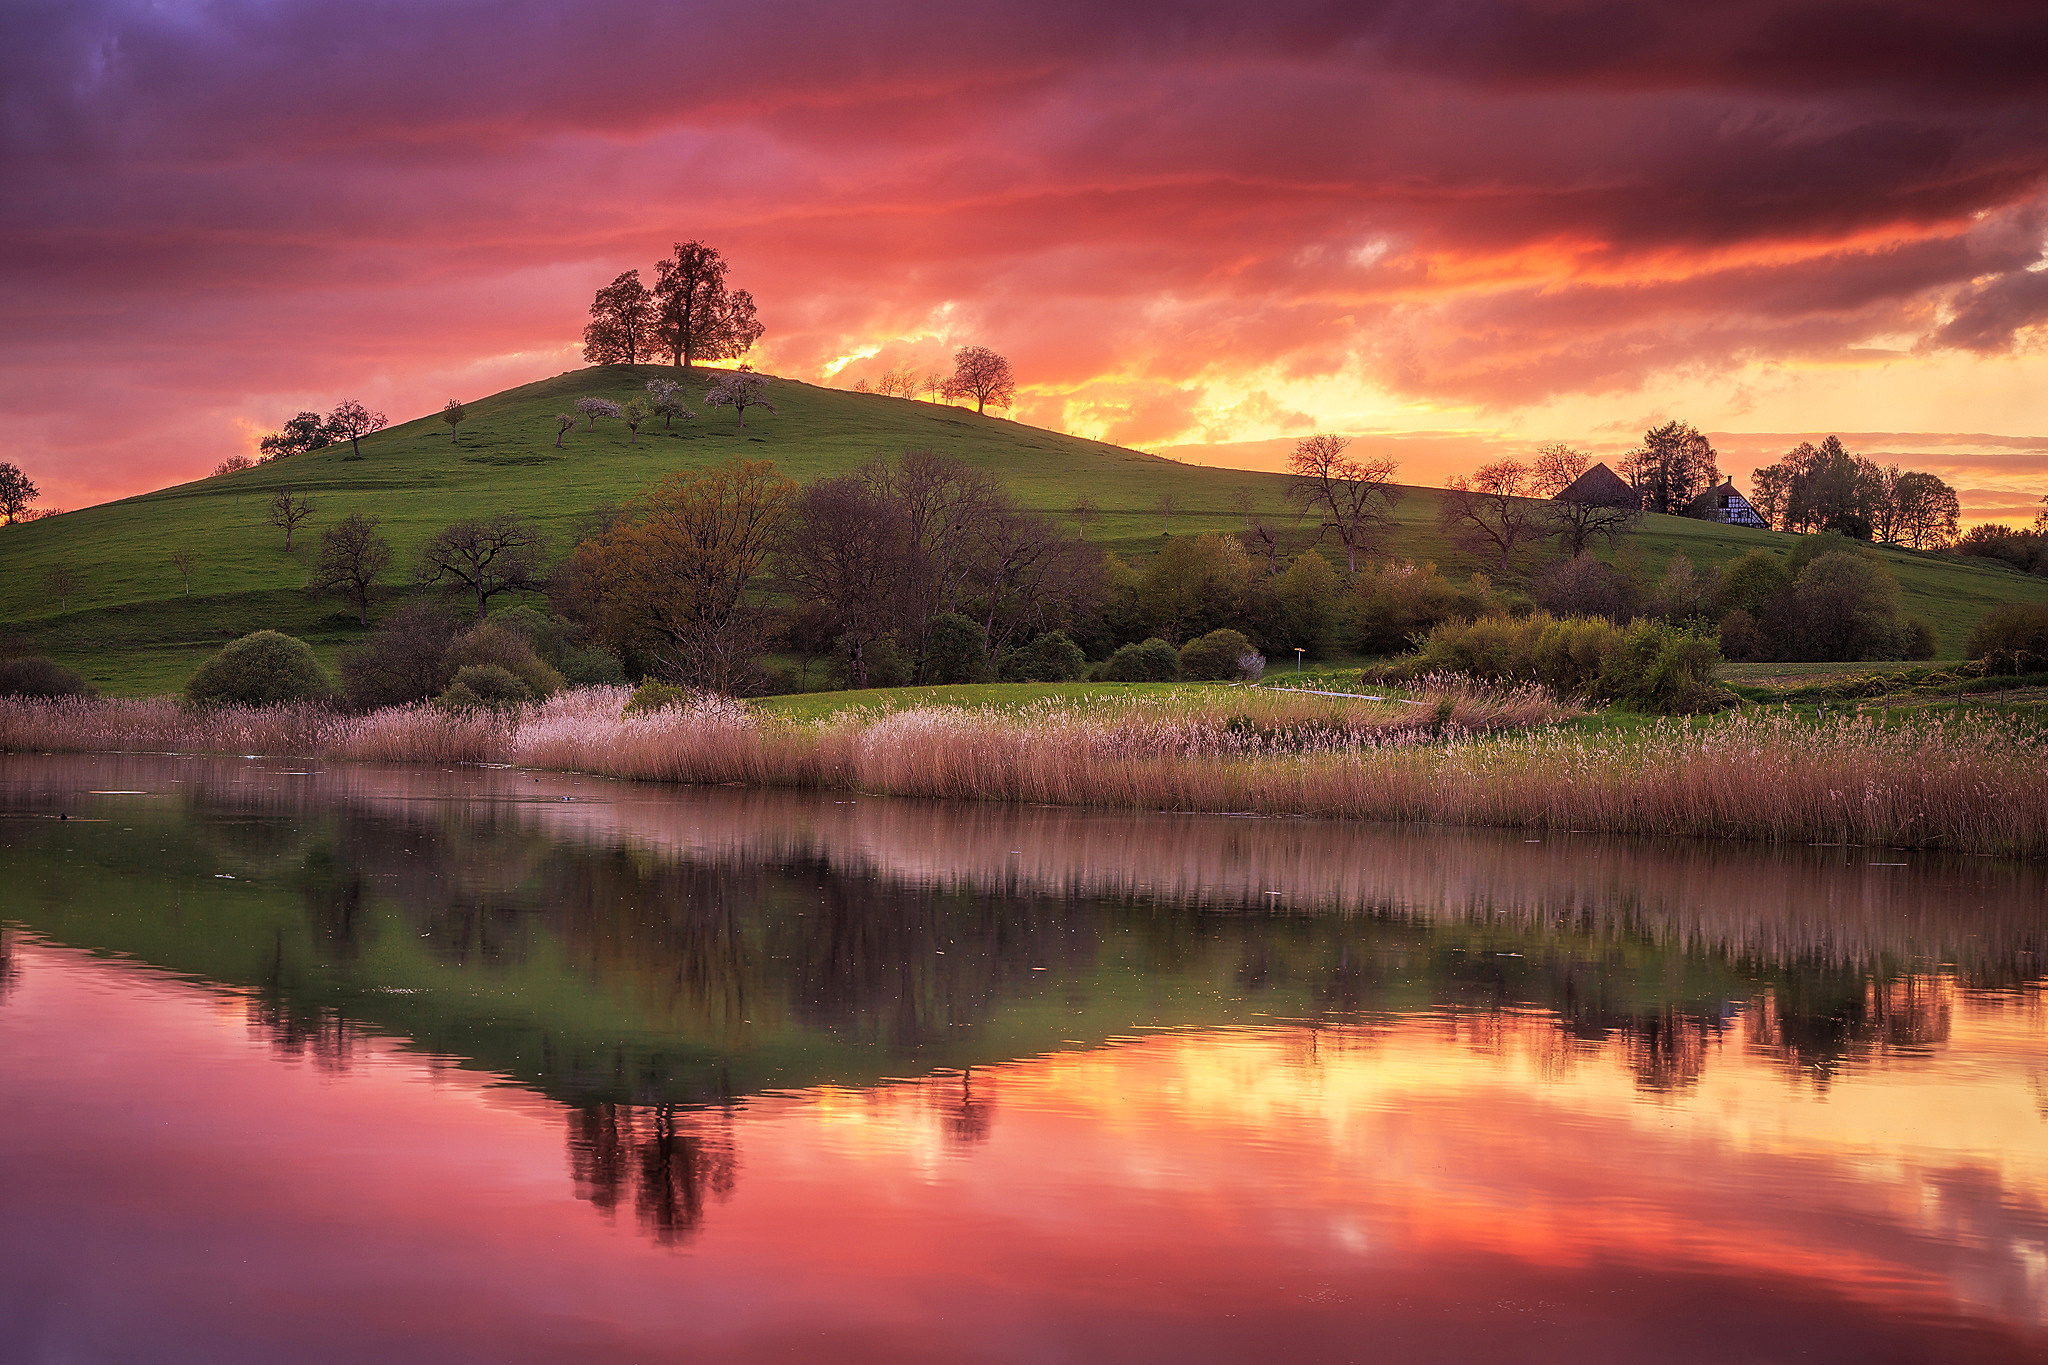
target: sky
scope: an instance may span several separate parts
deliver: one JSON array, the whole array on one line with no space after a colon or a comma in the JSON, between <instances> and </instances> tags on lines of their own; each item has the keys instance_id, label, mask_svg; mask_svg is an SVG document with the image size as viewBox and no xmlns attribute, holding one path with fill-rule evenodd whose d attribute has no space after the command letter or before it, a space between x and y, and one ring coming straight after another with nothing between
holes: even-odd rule
<instances>
[{"instance_id":1,"label":"sky","mask_svg":"<svg viewBox=\"0 0 2048 1365\"><path fill-rule=\"evenodd\" d=\"M1667 417L1706 429L1739 481L1798 441L1837 431L1854 451L1949 477L1972 519L2030 518L2048 487L2048 11L2037 0L1627 3L1622 0L1293 0L962 7L923 0L731 5L403 0L10 0L0 22L0 453L40 482L46 505L77 506L199 476L296 412L357 397L402 419L581 365L580 332L594 290L692 238L720 247L768 328L752 362L773 374L850 386L899 364L942 369L956 346L983 343L1011 359L1020 420L1192 459L1270 469L1309 430L1345 432L1422 484L1559 439L1611 458Z\"/></svg>"}]
</instances>

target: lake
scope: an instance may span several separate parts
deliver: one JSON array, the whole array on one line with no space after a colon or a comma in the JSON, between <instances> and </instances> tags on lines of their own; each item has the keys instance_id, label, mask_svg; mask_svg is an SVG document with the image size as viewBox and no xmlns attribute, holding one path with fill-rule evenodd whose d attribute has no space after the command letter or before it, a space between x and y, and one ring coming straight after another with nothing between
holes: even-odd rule
<instances>
[{"instance_id":1,"label":"lake","mask_svg":"<svg viewBox=\"0 0 2048 1365\"><path fill-rule=\"evenodd\" d=\"M0 756L0 1355L9 1361L2035 1361L2048 1351L2048 868L1982 858L1224 818L954 806L829 794L667 789L502 769L366 769L283 760Z\"/></svg>"}]
</instances>

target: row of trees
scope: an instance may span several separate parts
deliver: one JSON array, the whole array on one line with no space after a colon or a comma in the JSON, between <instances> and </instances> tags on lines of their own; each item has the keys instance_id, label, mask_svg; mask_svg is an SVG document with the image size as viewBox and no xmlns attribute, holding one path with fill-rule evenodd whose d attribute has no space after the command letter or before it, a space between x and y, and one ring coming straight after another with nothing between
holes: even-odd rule
<instances>
[{"instance_id":1,"label":"row of trees","mask_svg":"<svg viewBox=\"0 0 2048 1365\"><path fill-rule=\"evenodd\" d=\"M310 411L302 411L285 423L283 429L261 439L259 447L263 461L287 458L348 441L354 453L360 454L359 440L388 424L388 418L356 400L347 400L325 415ZM250 467L254 463L243 455L223 462L215 473L226 473ZM459 409L461 405L450 402L450 409Z\"/></svg>"},{"instance_id":2,"label":"row of trees","mask_svg":"<svg viewBox=\"0 0 2048 1365\"><path fill-rule=\"evenodd\" d=\"M953 371L949 376L933 370L921 376L907 364L890 370L872 383L864 378L853 384L854 392L912 399L923 395L931 401L973 399L980 414L991 406L1007 409L1014 403L1016 383L1007 358L987 347L977 345L959 348L955 354Z\"/></svg>"},{"instance_id":3,"label":"row of trees","mask_svg":"<svg viewBox=\"0 0 2048 1365\"><path fill-rule=\"evenodd\" d=\"M1749 501L1766 523L1776 529L1803 532L1834 532L1850 538L1921 549L1942 548L1957 539L1960 506L1957 494L1945 481L1930 473L1901 470L1897 465L1883 466L1847 451L1837 436L1830 435L1818 445L1802 443L1773 465L1757 470Z\"/></svg>"},{"instance_id":4,"label":"row of trees","mask_svg":"<svg viewBox=\"0 0 2048 1365\"><path fill-rule=\"evenodd\" d=\"M657 264L655 285L649 290L637 269L623 273L596 293L584 333L585 359L594 364L644 364L665 353L677 368L743 356L764 333L750 291L728 287L728 263L719 251L700 241L675 244L670 256Z\"/></svg>"}]
</instances>

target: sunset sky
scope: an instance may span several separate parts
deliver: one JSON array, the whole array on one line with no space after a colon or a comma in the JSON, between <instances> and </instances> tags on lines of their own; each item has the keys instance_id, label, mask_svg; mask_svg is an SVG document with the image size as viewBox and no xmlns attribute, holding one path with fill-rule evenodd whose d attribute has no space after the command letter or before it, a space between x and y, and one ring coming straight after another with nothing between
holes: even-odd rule
<instances>
[{"instance_id":1,"label":"sunset sky","mask_svg":"<svg viewBox=\"0 0 2048 1365\"><path fill-rule=\"evenodd\" d=\"M2048 485L2048 9L2037 0L1625 3L1614 0L1439 0L968 7L932 4L340 3L336 0L20 0L0 21L0 449L66 508L199 476L296 411L357 396L399 419L581 365L579 333L594 289L690 237L721 247L769 329L753 361L775 374L846 385L905 360L930 369L968 342L1005 352L1019 377L1018 419L1205 461L1273 467L1288 438L1316 428L1355 434L1420 483L1558 438L1611 456L1665 416L1706 428L1737 478L1799 440L1838 431L1857 452L1941 472L1961 489L1968 519L2031 517Z\"/></svg>"}]
</instances>

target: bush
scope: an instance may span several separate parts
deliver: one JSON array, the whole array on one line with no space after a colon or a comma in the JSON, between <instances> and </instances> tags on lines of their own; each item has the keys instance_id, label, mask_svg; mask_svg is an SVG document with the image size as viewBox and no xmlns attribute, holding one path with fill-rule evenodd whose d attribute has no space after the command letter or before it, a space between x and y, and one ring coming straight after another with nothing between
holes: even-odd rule
<instances>
[{"instance_id":1,"label":"bush","mask_svg":"<svg viewBox=\"0 0 2048 1365\"><path fill-rule=\"evenodd\" d=\"M31 698L49 698L95 695L80 674L42 655L0 659L0 696Z\"/></svg>"},{"instance_id":2,"label":"bush","mask_svg":"<svg viewBox=\"0 0 2048 1365\"><path fill-rule=\"evenodd\" d=\"M1330 564L1313 549L1298 555L1288 569L1273 582L1280 638L1269 643L1304 649L1309 657L1322 657L1333 643L1344 606L1343 584Z\"/></svg>"},{"instance_id":3,"label":"bush","mask_svg":"<svg viewBox=\"0 0 2048 1365\"><path fill-rule=\"evenodd\" d=\"M1718 630L1721 650L1725 658L1747 662L1762 660L1768 655L1768 643L1754 616L1747 610L1737 607L1728 611L1721 619Z\"/></svg>"},{"instance_id":4,"label":"bush","mask_svg":"<svg viewBox=\"0 0 2048 1365\"><path fill-rule=\"evenodd\" d=\"M862 651L866 670L866 688L888 688L905 686L913 680L914 664L909 655L891 638L883 637L869 642ZM847 686L854 686L850 672L844 670L842 660L842 676Z\"/></svg>"},{"instance_id":5,"label":"bush","mask_svg":"<svg viewBox=\"0 0 2048 1365\"><path fill-rule=\"evenodd\" d=\"M653 712L667 706L689 704L705 695L699 690L688 686L665 683L648 677L642 681L629 698L623 709L623 714L630 715Z\"/></svg>"},{"instance_id":6,"label":"bush","mask_svg":"<svg viewBox=\"0 0 2048 1365\"><path fill-rule=\"evenodd\" d=\"M541 659L525 635L488 620L456 637L447 648L447 662L455 669L458 681L463 668L471 666L486 666L498 668L523 683L529 698L544 698L562 690L567 683L558 671Z\"/></svg>"},{"instance_id":7,"label":"bush","mask_svg":"<svg viewBox=\"0 0 2048 1365\"><path fill-rule=\"evenodd\" d=\"M1078 647L1063 632L1055 631L1040 635L1028 645L1004 656L1000 672L1005 681L1040 682L1070 681L1082 677L1086 670L1086 658Z\"/></svg>"},{"instance_id":8,"label":"bush","mask_svg":"<svg viewBox=\"0 0 2048 1365\"><path fill-rule=\"evenodd\" d=\"M329 681L306 642L266 629L235 640L201 665L185 686L185 699L196 705L238 704L261 705L325 700L331 693Z\"/></svg>"},{"instance_id":9,"label":"bush","mask_svg":"<svg viewBox=\"0 0 2048 1365\"><path fill-rule=\"evenodd\" d=\"M1909 660L1920 661L1934 659L1937 643L1935 632L1931 623L1924 618L1914 617L1905 622L1905 640L1903 657Z\"/></svg>"},{"instance_id":10,"label":"bush","mask_svg":"<svg viewBox=\"0 0 2048 1365\"><path fill-rule=\"evenodd\" d=\"M1435 629L1402 671L1408 674L1458 673L1497 683L1538 683L1554 690L1655 713L1691 713L1721 704L1725 696L1713 680L1721 655L1712 635L1645 618L1623 628L1601 618L1556 618L1540 611L1518 621L1497 613L1471 622L1446 622Z\"/></svg>"},{"instance_id":11,"label":"bush","mask_svg":"<svg viewBox=\"0 0 2048 1365\"><path fill-rule=\"evenodd\" d=\"M942 613L931 618L927 628L923 681L934 684L960 684L986 682L991 674L988 661L989 643L986 629L979 623L958 613Z\"/></svg>"},{"instance_id":12,"label":"bush","mask_svg":"<svg viewBox=\"0 0 2048 1365\"><path fill-rule=\"evenodd\" d=\"M2006 604L1993 608L1973 631L1966 646L1967 657L1984 661L1989 672L1997 674L2019 674L2048 670L2048 604Z\"/></svg>"},{"instance_id":13,"label":"bush","mask_svg":"<svg viewBox=\"0 0 2048 1365\"><path fill-rule=\"evenodd\" d=\"M1975 526L1951 547L1954 554L1996 560L2023 572L2048 576L2048 535L1997 524Z\"/></svg>"},{"instance_id":14,"label":"bush","mask_svg":"<svg viewBox=\"0 0 2048 1365\"><path fill-rule=\"evenodd\" d=\"M1531 586L1531 596L1538 606L1559 616L1605 617L1614 620L1624 620L1633 613L1626 580L1587 550L1570 559L1560 562L1538 575Z\"/></svg>"},{"instance_id":15,"label":"bush","mask_svg":"<svg viewBox=\"0 0 2048 1365\"><path fill-rule=\"evenodd\" d=\"M343 652L338 667L345 694L352 705L365 709L406 704L437 696L451 683L456 668L445 656L460 627L461 616L442 603L421 599L405 604L379 624L362 646Z\"/></svg>"},{"instance_id":16,"label":"bush","mask_svg":"<svg viewBox=\"0 0 2048 1365\"><path fill-rule=\"evenodd\" d=\"M1409 648L1415 637L1448 620L1472 620L1504 606L1485 576L1475 573L1463 589L1443 578L1433 565L1391 562L1361 574L1346 610L1345 635L1353 649L1365 654L1390 654Z\"/></svg>"},{"instance_id":17,"label":"bush","mask_svg":"<svg viewBox=\"0 0 2048 1365\"><path fill-rule=\"evenodd\" d=\"M458 669L451 684L438 698L442 705L457 709L490 708L495 709L513 707L535 699L535 693L526 682L501 666L494 664L465 664Z\"/></svg>"},{"instance_id":18,"label":"bush","mask_svg":"<svg viewBox=\"0 0 2048 1365\"><path fill-rule=\"evenodd\" d=\"M1595 689L1597 695L1629 710L1657 714L1691 714L1716 708L1726 700L1713 678L1722 657L1714 637L1702 631L1641 619L1628 627L1615 647L1607 653Z\"/></svg>"},{"instance_id":19,"label":"bush","mask_svg":"<svg viewBox=\"0 0 2048 1365\"><path fill-rule=\"evenodd\" d=\"M539 659L559 673L566 685L583 686L622 684L626 676L622 664L611 652L584 642L584 630L563 616L533 603L521 602L491 616L490 625L514 632L525 640ZM511 669L518 676L520 669Z\"/></svg>"},{"instance_id":20,"label":"bush","mask_svg":"<svg viewBox=\"0 0 2048 1365\"><path fill-rule=\"evenodd\" d=\"M1121 647L1097 670L1101 680L1119 682L1170 682L1180 678L1180 655L1166 640L1154 637L1137 644L1128 644Z\"/></svg>"},{"instance_id":21,"label":"bush","mask_svg":"<svg viewBox=\"0 0 2048 1365\"><path fill-rule=\"evenodd\" d=\"M1890 572L1866 553L1854 551L1831 551L1810 559L1794 579L1788 620L1776 622L1780 655L1816 660L1841 661L1899 657L1906 651L1906 631L1898 616L1900 593Z\"/></svg>"},{"instance_id":22,"label":"bush","mask_svg":"<svg viewBox=\"0 0 2048 1365\"><path fill-rule=\"evenodd\" d=\"M1791 579L1781 558L1767 549L1753 549L1723 567L1715 606L1723 615L1739 609L1748 615L1753 624L1764 617L1779 596L1790 587Z\"/></svg>"},{"instance_id":23,"label":"bush","mask_svg":"<svg viewBox=\"0 0 2048 1365\"><path fill-rule=\"evenodd\" d=\"M1180 671L1188 678L1202 680L1237 680L1263 672L1264 661L1242 633L1229 629L1220 629L1208 633L1184 646L1179 653ZM1257 672L1250 672L1246 660L1257 659Z\"/></svg>"}]
</instances>

